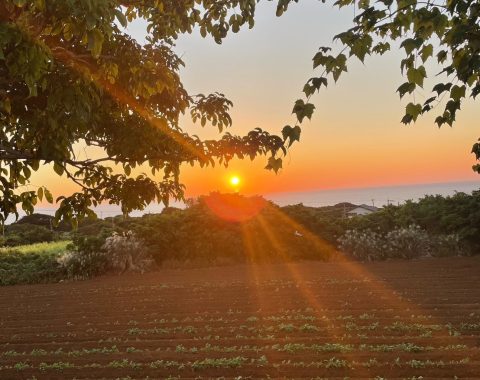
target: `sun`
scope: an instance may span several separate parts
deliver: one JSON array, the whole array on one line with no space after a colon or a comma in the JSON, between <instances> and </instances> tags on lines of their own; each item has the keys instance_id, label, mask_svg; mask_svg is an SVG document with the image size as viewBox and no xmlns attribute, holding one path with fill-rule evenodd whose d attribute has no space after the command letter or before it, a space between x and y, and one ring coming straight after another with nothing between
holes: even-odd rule
<instances>
[{"instance_id":1,"label":"sun","mask_svg":"<svg viewBox=\"0 0 480 380\"><path fill-rule=\"evenodd\" d=\"M231 186L236 187L240 184L240 178L237 176L232 176L229 181Z\"/></svg>"}]
</instances>

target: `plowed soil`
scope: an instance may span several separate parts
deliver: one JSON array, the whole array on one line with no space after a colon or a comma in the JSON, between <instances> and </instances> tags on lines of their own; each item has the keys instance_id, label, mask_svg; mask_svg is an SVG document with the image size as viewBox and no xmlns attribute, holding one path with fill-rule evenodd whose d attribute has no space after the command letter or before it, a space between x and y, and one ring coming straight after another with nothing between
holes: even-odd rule
<instances>
[{"instance_id":1,"label":"plowed soil","mask_svg":"<svg viewBox=\"0 0 480 380\"><path fill-rule=\"evenodd\" d=\"M285 378L296 379L309 378L427 379L480 378L480 257L385 262L372 264L307 262L292 264L226 267L180 270L162 270L142 275L107 276L87 281L44 285L18 286L0 288L0 379L132 379Z\"/></svg>"}]
</instances>

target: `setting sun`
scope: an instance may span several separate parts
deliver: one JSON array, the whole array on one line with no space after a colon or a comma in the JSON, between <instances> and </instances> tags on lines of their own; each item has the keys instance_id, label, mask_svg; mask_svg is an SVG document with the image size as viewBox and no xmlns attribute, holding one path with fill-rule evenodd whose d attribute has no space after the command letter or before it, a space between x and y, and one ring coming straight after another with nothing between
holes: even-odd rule
<instances>
[{"instance_id":1,"label":"setting sun","mask_svg":"<svg viewBox=\"0 0 480 380\"><path fill-rule=\"evenodd\" d=\"M231 185L235 187L239 185L240 183L240 178L237 176L232 176L229 181Z\"/></svg>"}]
</instances>

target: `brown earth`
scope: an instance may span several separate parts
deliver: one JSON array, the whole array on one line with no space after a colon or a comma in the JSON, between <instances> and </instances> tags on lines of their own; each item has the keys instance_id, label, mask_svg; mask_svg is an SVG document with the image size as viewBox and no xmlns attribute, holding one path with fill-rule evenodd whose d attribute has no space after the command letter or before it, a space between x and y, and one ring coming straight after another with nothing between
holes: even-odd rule
<instances>
[{"instance_id":1,"label":"brown earth","mask_svg":"<svg viewBox=\"0 0 480 380\"><path fill-rule=\"evenodd\" d=\"M143 275L108 276L89 281L44 285L0 287L0 379L72 379L255 378L312 378L427 379L480 378L480 257L387 262L370 264L305 262L296 264L248 266L179 270L164 270Z\"/></svg>"}]
</instances>

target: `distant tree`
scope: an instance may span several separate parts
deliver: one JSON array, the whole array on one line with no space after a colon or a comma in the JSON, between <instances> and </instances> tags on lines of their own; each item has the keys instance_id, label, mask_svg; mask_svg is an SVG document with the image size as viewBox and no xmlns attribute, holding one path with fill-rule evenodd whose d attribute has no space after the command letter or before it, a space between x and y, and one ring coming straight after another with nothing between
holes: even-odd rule
<instances>
[{"instance_id":1,"label":"distant tree","mask_svg":"<svg viewBox=\"0 0 480 380\"><path fill-rule=\"evenodd\" d=\"M14 246L37 243L42 242L49 242L55 239L55 233L49 229L43 226L26 224L20 224L16 223L6 227L5 232L5 237L4 244L7 246Z\"/></svg>"},{"instance_id":2,"label":"distant tree","mask_svg":"<svg viewBox=\"0 0 480 380\"><path fill-rule=\"evenodd\" d=\"M446 103L436 120L438 125L452 125L465 96L476 97L480 91L480 34L479 25L480 5L474 0L421 1L415 0L382 0L372 3L368 0L337 0L334 5L356 7L352 28L334 37L344 46L338 54L323 46L313 58L314 68L320 67L323 71L319 76L311 78L304 87L305 99L296 100L293 110L297 120L294 126L284 126L281 138L258 128L242 137L225 133L220 139L204 141L183 131L179 123L180 115L189 111L193 121L215 126L221 132L232 124L228 111L233 104L220 93L192 95L182 86L179 70L183 63L172 49L178 36L198 28L202 36L210 35L219 44L230 31L237 32L243 26L253 27L256 5L261 0L122 0L71 1L59 0L4 0L0 4L0 223L16 211L19 204L26 213L33 213L35 203L44 198L53 203L52 194L44 186L35 191L25 190L23 186L29 184L32 173L45 163L50 163L59 176L66 176L79 186L79 191L60 198L55 220L68 219L75 224L86 215L93 215L92 207L104 201L120 205L124 213L143 208L152 201L168 202L169 198L183 199L183 187L179 179L181 163L212 165L217 161L225 164L234 157L254 159L258 154L269 154L267 168L278 172L282 165L282 152L300 138L302 120L311 118L315 107L309 100L331 77L335 81L346 71L348 58L354 56L363 61L367 55L384 53L390 49L392 41L398 41L406 56L400 63L407 80L397 89L401 97L423 86L427 73L424 63L434 56L442 67L442 78L432 91L432 96L420 103L413 101L407 105L403 123L410 123L439 104ZM125 32L124 28L140 17L148 22L147 44L141 46ZM163 173L162 180L157 181L145 174L131 176L131 170L145 163L152 174ZM90 158L75 154L82 145L98 148L101 155ZM278 0L277 16L285 12L292 0ZM473 152L480 160L480 143L473 146ZM480 164L473 168L480 173Z\"/></svg>"}]
</instances>

